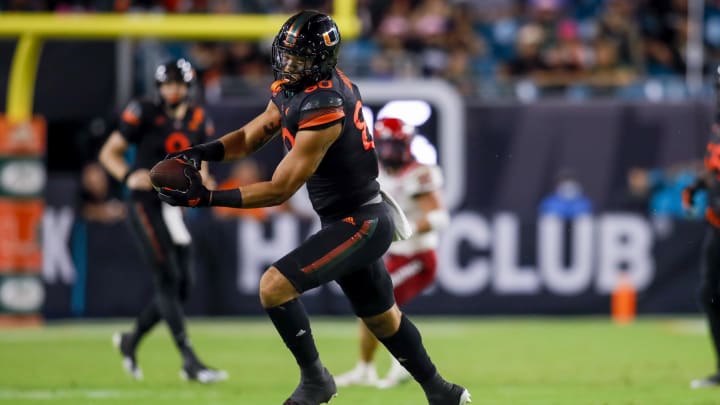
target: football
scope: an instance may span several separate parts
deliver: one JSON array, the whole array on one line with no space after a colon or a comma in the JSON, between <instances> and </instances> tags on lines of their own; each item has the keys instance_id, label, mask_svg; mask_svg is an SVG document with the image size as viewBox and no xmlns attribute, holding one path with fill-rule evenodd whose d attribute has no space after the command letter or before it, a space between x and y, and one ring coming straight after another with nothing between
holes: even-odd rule
<instances>
[{"instance_id":1,"label":"football","mask_svg":"<svg viewBox=\"0 0 720 405\"><path fill-rule=\"evenodd\" d=\"M189 181L185 174L185 170L188 169L195 172L197 170L190 164L178 158L172 158L170 159L162 160L153 166L149 173L152 184L157 189L164 188L168 188L176 190L187 190L189 186Z\"/></svg>"}]
</instances>

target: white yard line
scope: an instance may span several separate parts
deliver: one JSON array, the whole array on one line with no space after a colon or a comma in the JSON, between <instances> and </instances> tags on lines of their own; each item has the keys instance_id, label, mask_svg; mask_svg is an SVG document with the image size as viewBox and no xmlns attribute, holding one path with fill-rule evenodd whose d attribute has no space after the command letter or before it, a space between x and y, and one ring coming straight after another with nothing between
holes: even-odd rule
<instances>
[{"instance_id":1,"label":"white yard line","mask_svg":"<svg viewBox=\"0 0 720 405\"><path fill-rule=\"evenodd\" d=\"M708 333L708 329L707 325L705 321L701 319L695 319L691 320L674 320L666 322L663 326L667 330L672 333L678 334L697 335L703 335Z\"/></svg>"},{"instance_id":2,"label":"white yard line","mask_svg":"<svg viewBox=\"0 0 720 405\"><path fill-rule=\"evenodd\" d=\"M190 398L199 397L196 393L185 391L161 392L157 391L124 389L123 390L113 389L77 389L73 390L61 389L55 390L31 389L27 390L9 389L4 389L0 388L0 401L7 400L46 400L69 399L75 398L80 399L108 399L131 398L146 398L150 397L160 399L185 398Z\"/></svg>"}]
</instances>

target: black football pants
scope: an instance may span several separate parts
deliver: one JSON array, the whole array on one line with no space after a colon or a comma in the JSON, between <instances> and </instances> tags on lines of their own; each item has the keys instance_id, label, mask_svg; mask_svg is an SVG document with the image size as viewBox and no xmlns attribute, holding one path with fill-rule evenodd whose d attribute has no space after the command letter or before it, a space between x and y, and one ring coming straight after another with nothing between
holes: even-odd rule
<instances>
[{"instance_id":1,"label":"black football pants","mask_svg":"<svg viewBox=\"0 0 720 405\"><path fill-rule=\"evenodd\" d=\"M710 329L716 357L717 370L720 371L720 230L709 224L702 252L701 279L701 284L699 294L699 299L707 317Z\"/></svg>"},{"instance_id":2,"label":"black football pants","mask_svg":"<svg viewBox=\"0 0 720 405\"><path fill-rule=\"evenodd\" d=\"M192 282L192 275L190 263L190 248L186 245L179 245L174 243L167 225L163 220L161 202L157 200L147 201L136 201L130 201L128 206L129 222L141 254L152 273L155 295L139 317L136 332L141 335L147 332L161 319L165 320L178 346L185 346L185 334L184 315L182 305L188 298ZM137 336L138 340L143 336Z\"/></svg>"}]
</instances>

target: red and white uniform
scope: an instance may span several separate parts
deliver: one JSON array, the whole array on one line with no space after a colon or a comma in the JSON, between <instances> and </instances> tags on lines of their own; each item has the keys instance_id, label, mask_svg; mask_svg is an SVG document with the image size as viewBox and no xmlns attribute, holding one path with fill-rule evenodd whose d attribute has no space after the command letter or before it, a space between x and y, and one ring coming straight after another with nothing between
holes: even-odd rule
<instances>
[{"instance_id":1,"label":"red and white uniform","mask_svg":"<svg viewBox=\"0 0 720 405\"><path fill-rule=\"evenodd\" d=\"M419 294L434 281L437 270L437 259L435 251L439 242L439 236L436 230L421 233L416 232L408 239L394 242L390 247L385 260L386 266L391 275L395 289L395 298L398 305L402 305ZM382 189L393 197L404 212L411 223L415 223L424 215L415 198L421 194L441 190L443 183L442 173L439 167L435 165L429 165L413 162L398 171L391 174L381 168L379 179Z\"/></svg>"}]
</instances>

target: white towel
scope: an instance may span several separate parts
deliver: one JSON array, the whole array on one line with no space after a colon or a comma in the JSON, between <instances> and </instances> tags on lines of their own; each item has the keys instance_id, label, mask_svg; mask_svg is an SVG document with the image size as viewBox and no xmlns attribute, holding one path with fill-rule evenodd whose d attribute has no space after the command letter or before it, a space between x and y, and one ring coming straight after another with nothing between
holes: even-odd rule
<instances>
[{"instance_id":1,"label":"white towel","mask_svg":"<svg viewBox=\"0 0 720 405\"><path fill-rule=\"evenodd\" d=\"M180 207L172 206L163 202L161 209L163 219L169 231L172 241L176 244L185 246L190 244L191 240L191 236L184 222L182 210Z\"/></svg>"}]
</instances>

